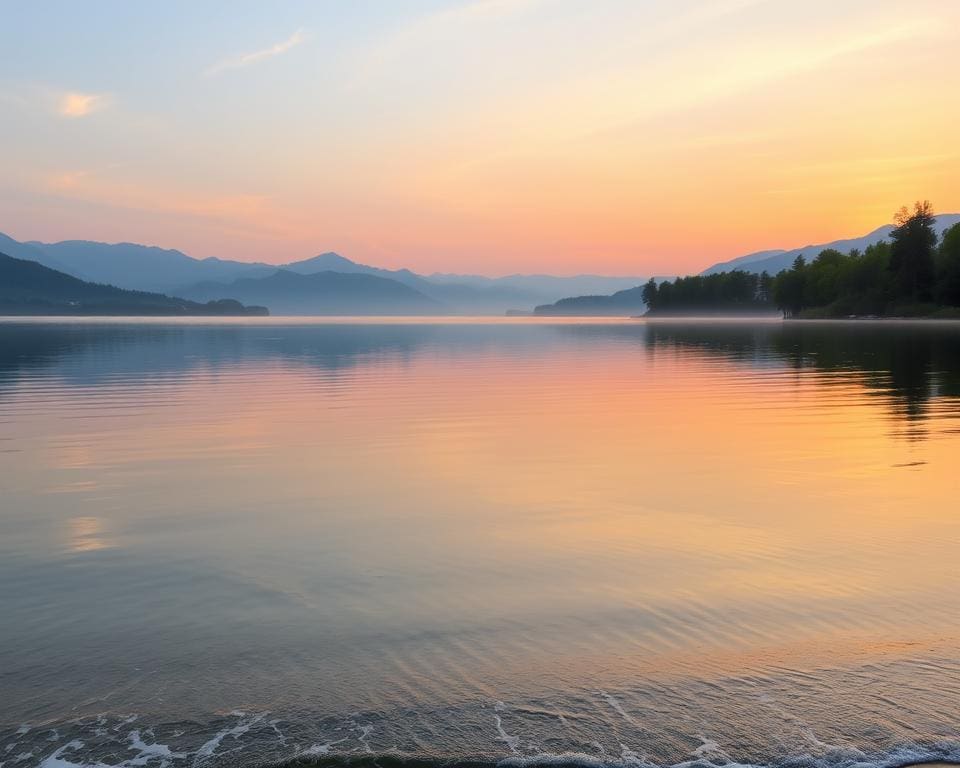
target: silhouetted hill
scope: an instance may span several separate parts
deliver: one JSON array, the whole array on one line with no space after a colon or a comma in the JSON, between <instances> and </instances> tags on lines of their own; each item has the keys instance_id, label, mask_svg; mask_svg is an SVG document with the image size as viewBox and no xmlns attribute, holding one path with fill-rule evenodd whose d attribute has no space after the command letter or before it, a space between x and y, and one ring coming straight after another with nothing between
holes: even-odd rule
<instances>
[{"instance_id":1,"label":"silhouetted hill","mask_svg":"<svg viewBox=\"0 0 960 768\"><path fill-rule=\"evenodd\" d=\"M130 291L112 286L87 282L35 262L11 257L0 253L0 314L18 314L177 315L264 315L269 313L264 307L247 307L231 299L203 304L154 293Z\"/></svg>"},{"instance_id":2,"label":"silhouetted hill","mask_svg":"<svg viewBox=\"0 0 960 768\"><path fill-rule=\"evenodd\" d=\"M242 278L229 284L209 283L199 284L188 289L188 297L197 300L208 300L230 295L242 301L268 305L275 314L341 315L397 315L442 314L447 310L441 303L398 281L370 274L324 271L312 274L299 274L282 268L266 278Z\"/></svg>"},{"instance_id":3,"label":"silhouetted hill","mask_svg":"<svg viewBox=\"0 0 960 768\"><path fill-rule=\"evenodd\" d=\"M620 291L608 296L584 296L565 298L551 304L537 306L534 311L535 315L556 316L630 316L640 314L645 311L646 307L642 297L642 285L629 289Z\"/></svg>"},{"instance_id":4,"label":"silhouetted hill","mask_svg":"<svg viewBox=\"0 0 960 768\"><path fill-rule=\"evenodd\" d=\"M855 249L862 250L871 245L887 240L894 229L892 225L886 225L876 229L863 237L839 240L828 243L787 250L762 252L715 264L699 274L706 275L738 269L758 274L765 271L772 275L790 267L797 256L802 255L811 260L824 250L833 249L845 254ZM943 214L936 217L935 231L940 235L952 226L960 222L960 214Z\"/></svg>"}]
</instances>

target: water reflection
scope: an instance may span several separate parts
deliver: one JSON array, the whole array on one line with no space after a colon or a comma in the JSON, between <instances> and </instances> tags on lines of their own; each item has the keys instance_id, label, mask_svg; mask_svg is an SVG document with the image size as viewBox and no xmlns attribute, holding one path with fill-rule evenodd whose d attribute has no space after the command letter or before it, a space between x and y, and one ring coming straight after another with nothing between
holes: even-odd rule
<instances>
[{"instance_id":1,"label":"water reflection","mask_svg":"<svg viewBox=\"0 0 960 768\"><path fill-rule=\"evenodd\" d=\"M408 363L427 349L440 349L456 357L495 347L537 356L573 337L585 344L640 344L652 355L679 349L753 368L780 365L799 372L816 371L825 374L860 374L864 388L884 401L897 422L895 433L909 439L922 439L932 403L946 405L960 397L960 325L948 323L805 322L709 323L659 321L649 323L532 325L346 324L190 327L183 325L134 324L128 325L0 324L0 395L21 376L41 370L76 384L88 386L127 375L171 377L199 368L217 370L241 363L300 363L332 373L385 359ZM828 387L832 379L825 376L821 383Z\"/></svg>"},{"instance_id":2,"label":"water reflection","mask_svg":"<svg viewBox=\"0 0 960 768\"><path fill-rule=\"evenodd\" d=\"M733 360L742 365L758 366L778 363L799 371L815 371L825 374L862 373L861 381L868 392L883 399L896 421L895 433L913 441L928 436L923 423L929 418L931 405L936 402L956 412L960 391L960 324L913 322L814 322L775 324L703 324L658 322L648 325L645 342L651 353L673 347L695 350L700 354Z\"/></svg>"},{"instance_id":3,"label":"water reflection","mask_svg":"<svg viewBox=\"0 0 960 768\"><path fill-rule=\"evenodd\" d=\"M67 551L74 553L92 552L109 548L116 545L109 537L106 530L105 522L101 517L85 516L83 517L72 517L67 522Z\"/></svg>"},{"instance_id":4,"label":"water reflection","mask_svg":"<svg viewBox=\"0 0 960 768\"><path fill-rule=\"evenodd\" d=\"M2 725L44 721L61 730L59 742L38 735L31 748L79 764L110 764L150 731L190 765L214 750L227 763L242 744L254 765L271 764L313 744L343 752L394 749L433 755L581 752L602 758L628 749L663 764L681 763L714 739L728 757L752 764L821 748L814 743L878 747L951 736L944 714L960 707L960 580L957 457L956 337L952 328L840 325L528 324L289 325L288 324L0 325L0 421L9 451L0 456L0 690L0 749L6 749ZM101 741L102 713L141 718Z\"/></svg>"}]
</instances>

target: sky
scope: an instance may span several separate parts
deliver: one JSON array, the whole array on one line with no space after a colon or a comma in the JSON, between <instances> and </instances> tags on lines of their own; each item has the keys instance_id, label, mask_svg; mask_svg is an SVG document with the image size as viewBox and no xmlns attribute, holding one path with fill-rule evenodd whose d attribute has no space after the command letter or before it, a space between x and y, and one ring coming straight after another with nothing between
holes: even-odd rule
<instances>
[{"instance_id":1,"label":"sky","mask_svg":"<svg viewBox=\"0 0 960 768\"><path fill-rule=\"evenodd\" d=\"M21 240L84 239L137 242L179 249L191 255L282 263L333 250L360 262L391 268L498 275L525 272L643 275L693 273L717 261L767 248L789 248L863 234L891 220L894 210L917 199L930 199L938 212L960 212L960 2L956 0L529 0L253 0L134 2L125 0L0 0L5 38L0 54L0 231Z\"/></svg>"}]
</instances>

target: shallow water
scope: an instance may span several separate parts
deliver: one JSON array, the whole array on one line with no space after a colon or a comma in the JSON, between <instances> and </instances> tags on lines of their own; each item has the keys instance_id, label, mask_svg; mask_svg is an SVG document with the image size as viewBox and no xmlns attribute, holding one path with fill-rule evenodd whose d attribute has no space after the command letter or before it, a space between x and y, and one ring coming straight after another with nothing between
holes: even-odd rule
<instances>
[{"instance_id":1,"label":"shallow water","mask_svg":"<svg viewBox=\"0 0 960 768\"><path fill-rule=\"evenodd\" d=\"M960 759L960 326L947 324L814 323L273 321L1 323L0 330L0 766L147 765L259 765L295 760L536 762L560 760L609 764L899 765L917 759Z\"/></svg>"}]
</instances>

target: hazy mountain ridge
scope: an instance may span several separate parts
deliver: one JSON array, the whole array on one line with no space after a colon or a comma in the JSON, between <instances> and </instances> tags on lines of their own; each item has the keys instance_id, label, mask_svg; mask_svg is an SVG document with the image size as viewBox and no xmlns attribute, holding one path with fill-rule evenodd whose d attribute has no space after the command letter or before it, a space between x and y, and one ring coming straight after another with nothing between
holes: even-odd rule
<instances>
[{"instance_id":1,"label":"hazy mountain ridge","mask_svg":"<svg viewBox=\"0 0 960 768\"><path fill-rule=\"evenodd\" d=\"M772 275L784 269L789 268L798 255L803 255L808 261L815 258L820 252L829 248L834 249L846 254L855 249L863 250L868 246L886 240L894 229L893 225L884 225L861 237L838 240L824 244L810 245L789 250L763 251L714 264L701 272L703 276L736 269L757 273L765 271ZM936 229L938 236L942 236L943 232L950 227L960 222L960 214L941 214L936 217Z\"/></svg>"},{"instance_id":2,"label":"hazy mountain ridge","mask_svg":"<svg viewBox=\"0 0 960 768\"><path fill-rule=\"evenodd\" d=\"M0 232L0 253L11 257L35 262L53 269L66 272L62 264L41 249L29 243L21 243ZM82 279L81 275L73 275Z\"/></svg>"},{"instance_id":3,"label":"hazy mountain ridge","mask_svg":"<svg viewBox=\"0 0 960 768\"><path fill-rule=\"evenodd\" d=\"M566 295L612 291L632 287L644 280L638 277L515 275L496 278L442 273L424 276L407 269L389 270L359 263L333 252L325 252L309 258L280 265L215 258L196 259L178 250L128 243L101 243L93 241L70 240L53 243L31 242L23 244L0 234L0 243L9 245L8 251L17 250L18 257L44 264L82 279L134 290L158 291L192 297L232 297L233 283L241 279L267 278L280 270L304 276L330 271L343 274L365 274L389 280L408 287L441 305L444 313L502 313L508 309L527 309L535 305L555 301ZM383 314L382 308L373 307L371 312ZM295 291L292 282L287 282L290 291ZM290 302L300 304L299 298Z\"/></svg>"},{"instance_id":4,"label":"hazy mountain ridge","mask_svg":"<svg viewBox=\"0 0 960 768\"><path fill-rule=\"evenodd\" d=\"M225 292L241 301L267 305L274 314L341 315L401 315L444 314L448 311L443 304L398 281L362 272L338 272L329 270L308 274L300 274L288 269L278 269L268 276L240 278L226 286L218 283L200 283L185 292L186 297L199 301L219 299Z\"/></svg>"},{"instance_id":5,"label":"hazy mountain ridge","mask_svg":"<svg viewBox=\"0 0 960 768\"><path fill-rule=\"evenodd\" d=\"M81 240L68 240L55 243L30 242L25 244L46 258L55 260L60 270L89 281L108 284L129 290L172 291L183 285L207 280L230 281L238 277L269 273L278 267L272 265L231 261L216 258L196 259L178 250L125 242L113 244Z\"/></svg>"},{"instance_id":6,"label":"hazy mountain ridge","mask_svg":"<svg viewBox=\"0 0 960 768\"><path fill-rule=\"evenodd\" d=\"M130 291L113 286L88 282L30 260L19 259L0 253L0 314L85 314L206 315L265 315L270 313L263 307L249 307L230 299L199 303L157 293Z\"/></svg>"},{"instance_id":7,"label":"hazy mountain ridge","mask_svg":"<svg viewBox=\"0 0 960 768\"><path fill-rule=\"evenodd\" d=\"M411 288L445 306L445 312L471 312L500 314L509 309L527 308L539 303L553 301L574 289L596 291L607 289L614 290L636 285L643 278L584 275L571 277L560 277L548 275L513 275L496 278L482 276L441 273L422 275L405 268L391 270L354 262L334 252L326 252L317 256L284 265L278 268L304 275L314 274L319 271L330 271L348 274L368 274L395 281ZM191 287L185 287L186 293L191 293ZM230 286L223 286L223 290L229 290Z\"/></svg>"},{"instance_id":8,"label":"hazy mountain ridge","mask_svg":"<svg viewBox=\"0 0 960 768\"><path fill-rule=\"evenodd\" d=\"M713 265L700 274L705 275L712 274L716 272L729 271L737 269L745 269L745 265L779 257L788 252L784 249L771 249L751 253L724 262L720 262Z\"/></svg>"},{"instance_id":9,"label":"hazy mountain ridge","mask_svg":"<svg viewBox=\"0 0 960 768\"><path fill-rule=\"evenodd\" d=\"M175 294L196 301L236 298L242 301L270 306L275 312L322 314L399 314L502 313L507 310L536 308L537 314L616 314L642 312L644 306L634 301L645 278L638 276L614 277L587 274L565 277L541 274L517 274L495 277L437 272L424 276L407 269L390 270L355 262L335 252L325 252L309 258L280 265L215 258L196 259L178 250L135 244L69 240L56 243L18 242L0 233L0 250L84 280L130 290ZM885 240L894 228L888 224L863 236L787 250L779 249L756 252L710 266L700 274L707 275L735 269L774 274L786 268L801 254L811 259L827 247L847 252ZM960 214L942 214L936 218L939 233L960 221ZM329 275L364 276L384 281L340 280Z\"/></svg>"},{"instance_id":10,"label":"hazy mountain ridge","mask_svg":"<svg viewBox=\"0 0 960 768\"><path fill-rule=\"evenodd\" d=\"M326 271L355 274L369 274L396 281L419 290L430 285L424 278L407 269L391 270L372 266L355 262L335 252L326 252L310 258L282 265L274 268L306 275Z\"/></svg>"}]
</instances>

